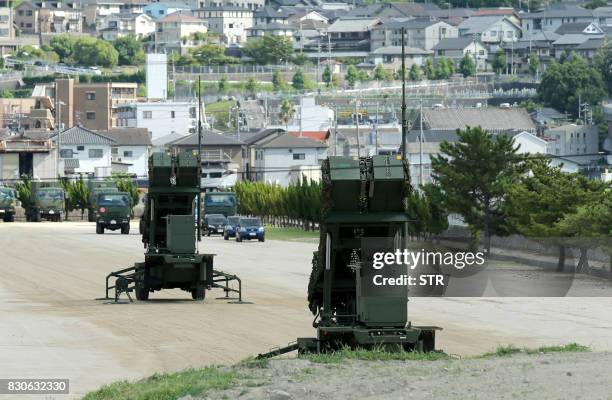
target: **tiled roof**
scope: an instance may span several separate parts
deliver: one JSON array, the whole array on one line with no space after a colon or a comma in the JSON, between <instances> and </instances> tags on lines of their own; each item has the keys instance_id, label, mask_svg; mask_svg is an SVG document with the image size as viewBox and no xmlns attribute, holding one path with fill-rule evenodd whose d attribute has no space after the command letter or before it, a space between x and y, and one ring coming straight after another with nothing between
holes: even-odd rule
<instances>
[{"instance_id":1,"label":"tiled roof","mask_svg":"<svg viewBox=\"0 0 612 400\"><path fill-rule=\"evenodd\" d=\"M371 19L350 19L338 20L328 27L328 32L332 33L339 32L363 32L370 31L375 26L381 22L378 19L375 18Z\"/></svg>"},{"instance_id":2,"label":"tiled roof","mask_svg":"<svg viewBox=\"0 0 612 400\"><path fill-rule=\"evenodd\" d=\"M146 128L115 128L108 131L102 131L101 133L104 135L114 139L117 145L122 146L149 146L152 144L149 132Z\"/></svg>"},{"instance_id":3,"label":"tiled roof","mask_svg":"<svg viewBox=\"0 0 612 400\"><path fill-rule=\"evenodd\" d=\"M463 50L469 45L473 43L473 38L469 37L460 37L458 38L447 38L441 39L438 43L433 49L436 50Z\"/></svg>"},{"instance_id":4,"label":"tiled roof","mask_svg":"<svg viewBox=\"0 0 612 400\"><path fill-rule=\"evenodd\" d=\"M274 137L260 146L263 148L326 148L326 145L318 141L311 139L307 137L297 137L290 134L285 134L278 136Z\"/></svg>"},{"instance_id":5,"label":"tiled roof","mask_svg":"<svg viewBox=\"0 0 612 400\"><path fill-rule=\"evenodd\" d=\"M512 108L508 109L496 108L465 108L461 109L427 109L423 110L424 122L428 129L441 130L448 130L463 129L467 126L474 127L479 126L486 130L495 132L504 131L522 130L533 131L535 126L526 110L522 108Z\"/></svg>"},{"instance_id":6,"label":"tiled roof","mask_svg":"<svg viewBox=\"0 0 612 400\"><path fill-rule=\"evenodd\" d=\"M165 17L158 22L164 23L173 22L205 22L205 21L190 14L183 12L179 11L170 14Z\"/></svg>"},{"instance_id":7,"label":"tiled roof","mask_svg":"<svg viewBox=\"0 0 612 400\"><path fill-rule=\"evenodd\" d=\"M108 145L112 145L116 143L115 140L100 133L88 129L81 126L74 126L63 131L60 135L60 140L62 144L89 145L93 144ZM52 136L53 141L57 140L57 133Z\"/></svg>"},{"instance_id":8,"label":"tiled roof","mask_svg":"<svg viewBox=\"0 0 612 400\"><path fill-rule=\"evenodd\" d=\"M211 131L203 131L202 134L202 138L201 140L202 146L210 145L223 146L240 146L245 145L243 141L237 139L236 137L218 133L215 133ZM169 143L167 145L176 146L197 146L198 142L198 138L197 133L194 133Z\"/></svg>"}]
</instances>

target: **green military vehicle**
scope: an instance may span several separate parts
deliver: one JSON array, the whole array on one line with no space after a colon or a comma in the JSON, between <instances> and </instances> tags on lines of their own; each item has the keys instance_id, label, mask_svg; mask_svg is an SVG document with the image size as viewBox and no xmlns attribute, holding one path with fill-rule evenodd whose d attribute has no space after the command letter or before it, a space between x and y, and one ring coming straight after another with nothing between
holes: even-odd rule
<instances>
[{"instance_id":1,"label":"green military vehicle","mask_svg":"<svg viewBox=\"0 0 612 400\"><path fill-rule=\"evenodd\" d=\"M96 234L104 234L105 229L115 230L120 229L122 234L129 234L130 229L131 209L132 208L130 195L125 192L105 192L98 193L95 202L98 208L94 212L94 216L96 224Z\"/></svg>"},{"instance_id":2,"label":"green military vehicle","mask_svg":"<svg viewBox=\"0 0 612 400\"><path fill-rule=\"evenodd\" d=\"M203 204L204 210L203 215L216 214L222 214L226 217L236 215L237 213L238 201L235 192L205 192Z\"/></svg>"},{"instance_id":3,"label":"green military vehicle","mask_svg":"<svg viewBox=\"0 0 612 400\"><path fill-rule=\"evenodd\" d=\"M14 222L15 216L15 208L17 205L17 199L15 190L11 188L5 187L0 187L0 218L2 218L4 222Z\"/></svg>"},{"instance_id":4,"label":"green military vehicle","mask_svg":"<svg viewBox=\"0 0 612 400\"><path fill-rule=\"evenodd\" d=\"M51 221L61 222L65 212L65 191L55 182L42 182L34 181L31 185L31 195L30 202L25 207L26 220L30 222L40 222L42 218Z\"/></svg>"},{"instance_id":5,"label":"green military vehicle","mask_svg":"<svg viewBox=\"0 0 612 400\"><path fill-rule=\"evenodd\" d=\"M87 181L88 193L89 193L88 202L88 222L96 222L96 217L95 212L99 209L99 205L97 203L100 194L106 193L110 193L119 192L115 181L99 180L95 180L91 179Z\"/></svg>"}]
</instances>

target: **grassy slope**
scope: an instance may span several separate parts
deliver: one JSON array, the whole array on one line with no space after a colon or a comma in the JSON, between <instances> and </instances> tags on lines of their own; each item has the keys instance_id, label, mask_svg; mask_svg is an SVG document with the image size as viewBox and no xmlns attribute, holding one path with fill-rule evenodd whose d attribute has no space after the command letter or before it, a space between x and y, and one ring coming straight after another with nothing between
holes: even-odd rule
<instances>
[{"instance_id":1,"label":"grassy slope","mask_svg":"<svg viewBox=\"0 0 612 400\"><path fill-rule=\"evenodd\" d=\"M212 366L199 369L191 369L179 372L167 374L157 374L136 382L123 381L104 386L100 389L86 395L83 400L173 400L189 394L195 396L204 394L208 391L227 389L249 381L249 377L238 373L234 367ZM379 350L359 350L353 351L344 349L335 353L325 354L316 354L305 356L310 362L329 364L341 363L346 360L356 360L377 361L381 360L422 361L426 362L453 358L443 352L423 353L417 353L399 352L391 353ZM479 357L491 357L510 356L517 353L530 354L536 354L560 352L583 352L590 351L588 347L572 343L567 345L557 346L546 346L535 349L519 348L510 345L499 347L493 352L483 354ZM250 368L267 368L267 360L259 360L249 359L242 362L242 366L246 366Z\"/></svg>"},{"instance_id":2,"label":"grassy slope","mask_svg":"<svg viewBox=\"0 0 612 400\"><path fill-rule=\"evenodd\" d=\"M273 240L300 241L310 242L318 241L319 237L319 231L305 231L301 229L297 228L283 228L277 227L267 226L265 227L266 233L266 239Z\"/></svg>"}]
</instances>

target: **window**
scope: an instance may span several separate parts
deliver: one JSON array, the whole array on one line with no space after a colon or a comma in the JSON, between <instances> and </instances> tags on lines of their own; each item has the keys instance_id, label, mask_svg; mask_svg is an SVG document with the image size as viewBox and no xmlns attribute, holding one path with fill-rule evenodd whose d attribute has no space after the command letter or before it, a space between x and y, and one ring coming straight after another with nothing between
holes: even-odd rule
<instances>
[{"instance_id":1,"label":"window","mask_svg":"<svg viewBox=\"0 0 612 400\"><path fill-rule=\"evenodd\" d=\"M491 36L496 37L497 35L497 31L491 31Z\"/></svg>"},{"instance_id":2,"label":"window","mask_svg":"<svg viewBox=\"0 0 612 400\"><path fill-rule=\"evenodd\" d=\"M77 147L77 151L83 151L85 150L85 146L81 145L80 145L78 146Z\"/></svg>"},{"instance_id":3,"label":"window","mask_svg":"<svg viewBox=\"0 0 612 400\"><path fill-rule=\"evenodd\" d=\"M32 23L26 23L26 27L28 28L32 28Z\"/></svg>"},{"instance_id":4,"label":"window","mask_svg":"<svg viewBox=\"0 0 612 400\"><path fill-rule=\"evenodd\" d=\"M506 37L508 38L512 38L513 36L513 32L511 31L507 31L506 33Z\"/></svg>"},{"instance_id":5,"label":"window","mask_svg":"<svg viewBox=\"0 0 612 400\"><path fill-rule=\"evenodd\" d=\"M117 147L113 147L111 150L111 154L114 155L118 155L118 149Z\"/></svg>"},{"instance_id":6,"label":"window","mask_svg":"<svg viewBox=\"0 0 612 400\"><path fill-rule=\"evenodd\" d=\"M171 111L170 114L172 119L176 118L175 117L175 111Z\"/></svg>"},{"instance_id":7,"label":"window","mask_svg":"<svg viewBox=\"0 0 612 400\"><path fill-rule=\"evenodd\" d=\"M89 149L88 154L90 159L91 158L102 158L103 156L103 150L101 149Z\"/></svg>"},{"instance_id":8,"label":"window","mask_svg":"<svg viewBox=\"0 0 612 400\"><path fill-rule=\"evenodd\" d=\"M143 119L152 119L152 111L143 111L143 115L142 113Z\"/></svg>"},{"instance_id":9,"label":"window","mask_svg":"<svg viewBox=\"0 0 612 400\"><path fill-rule=\"evenodd\" d=\"M96 118L96 113L94 112L87 112L86 115L86 119L89 120L95 120Z\"/></svg>"},{"instance_id":10,"label":"window","mask_svg":"<svg viewBox=\"0 0 612 400\"><path fill-rule=\"evenodd\" d=\"M26 12L26 16L32 16L33 14L32 10L27 10Z\"/></svg>"},{"instance_id":11,"label":"window","mask_svg":"<svg viewBox=\"0 0 612 400\"><path fill-rule=\"evenodd\" d=\"M18 13L19 16L23 16L24 15L24 11L23 10L19 10Z\"/></svg>"},{"instance_id":12,"label":"window","mask_svg":"<svg viewBox=\"0 0 612 400\"><path fill-rule=\"evenodd\" d=\"M73 158L73 150L71 149L61 149L60 152L60 157L63 158Z\"/></svg>"},{"instance_id":13,"label":"window","mask_svg":"<svg viewBox=\"0 0 612 400\"><path fill-rule=\"evenodd\" d=\"M95 92L87 92L86 95L87 100L95 100L96 97Z\"/></svg>"},{"instance_id":14,"label":"window","mask_svg":"<svg viewBox=\"0 0 612 400\"><path fill-rule=\"evenodd\" d=\"M305 153L293 153L293 160L304 160L305 158Z\"/></svg>"},{"instance_id":15,"label":"window","mask_svg":"<svg viewBox=\"0 0 612 400\"><path fill-rule=\"evenodd\" d=\"M123 156L129 158L133 157L133 151L124 151L123 154Z\"/></svg>"}]
</instances>

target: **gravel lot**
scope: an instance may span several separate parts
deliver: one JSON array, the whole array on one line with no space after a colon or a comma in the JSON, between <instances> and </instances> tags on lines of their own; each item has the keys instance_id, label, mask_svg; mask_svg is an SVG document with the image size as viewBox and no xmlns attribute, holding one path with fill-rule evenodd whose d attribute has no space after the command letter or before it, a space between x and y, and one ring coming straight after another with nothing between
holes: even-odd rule
<instances>
[{"instance_id":1,"label":"gravel lot","mask_svg":"<svg viewBox=\"0 0 612 400\"><path fill-rule=\"evenodd\" d=\"M223 241L220 237L204 238L199 251L217 254L216 268L238 274L243 280L245 298L255 304L237 305L214 299L223 293L219 291L209 292L203 304L193 303L188 293L179 291L155 292L148 303L112 304L94 300L104 294L104 278L111 271L127 267L142 259L143 250L136 224L132 226L132 234L125 236L113 232L96 236L93 223L60 223L0 223L0 355L0 378L46 377L71 378L71 395L56 398L76 398L102 384L122 379L137 379L155 373L211 364L230 363L314 333L311 324L313 317L307 309L306 292L311 259L316 243L274 241L237 243ZM597 351L612 350L612 297L570 298L413 298L409 304L412 323L444 327L438 338L438 347L451 354L471 355L490 350L501 344L533 347L574 342L590 346ZM576 292L586 289L612 293L609 283L589 278L576 280Z\"/></svg>"}]
</instances>

